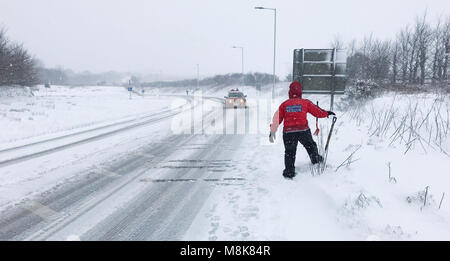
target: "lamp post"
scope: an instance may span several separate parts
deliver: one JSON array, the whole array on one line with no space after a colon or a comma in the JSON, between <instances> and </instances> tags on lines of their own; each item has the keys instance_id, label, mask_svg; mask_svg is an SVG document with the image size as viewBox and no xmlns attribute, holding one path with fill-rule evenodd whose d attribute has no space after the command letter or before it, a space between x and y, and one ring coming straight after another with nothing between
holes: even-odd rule
<instances>
[{"instance_id":1,"label":"lamp post","mask_svg":"<svg viewBox=\"0 0 450 261\"><path fill-rule=\"evenodd\" d=\"M241 54L242 70L241 77L242 85L243 87L245 83L244 80L244 47L237 46L233 46L232 48L237 49L241 49Z\"/></svg>"},{"instance_id":2,"label":"lamp post","mask_svg":"<svg viewBox=\"0 0 450 261\"><path fill-rule=\"evenodd\" d=\"M272 99L274 99L275 93L276 73L276 36L277 12L276 8L257 7L255 7L255 9L260 10L269 10L274 11L274 48L273 67L273 78L272 95Z\"/></svg>"},{"instance_id":3,"label":"lamp post","mask_svg":"<svg viewBox=\"0 0 450 261\"><path fill-rule=\"evenodd\" d=\"M196 64L197 70L197 91L199 88L199 78L200 68L199 64Z\"/></svg>"},{"instance_id":4,"label":"lamp post","mask_svg":"<svg viewBox=\"0 0 450 261\"><path fill-rule=\"evenodd\" d=\"M200 95L201 103L201 133L204 134L204 118L203 120L204 114L204 89L202 85L201 92L201 97ZM199 88L200 82L200 65L198 64L196 64L197 70L197 91L199 91L200 87Z\"/></svg>"},{"instance_id":5,"label":"lamp post","mask_svg":"<svg viewBox=\"0 0 450 261\"><path fill-rule=\"evenodd\" d=\"M242 76L244 73L244 47L236 46L232 46L233 49L241 49L241 54L242 60L241 58L242 64Z\"/></svg>"}]
</instances>

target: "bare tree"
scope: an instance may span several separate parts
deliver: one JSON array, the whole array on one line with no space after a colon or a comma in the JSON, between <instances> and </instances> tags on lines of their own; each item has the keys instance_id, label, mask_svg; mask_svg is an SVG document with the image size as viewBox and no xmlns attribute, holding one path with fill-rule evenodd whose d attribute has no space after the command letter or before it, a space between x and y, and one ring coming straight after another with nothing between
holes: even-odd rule
<instances>
[{"instance_id":1,"label":"bare tree","mask_svg":"<svg viewBox=\"0 0 450 261\"><path fill-rule=\"evenodd\" d=\"M368 37L364 37L360 51L364 57L368 58L366 59L362 59L361 70L362 68L363 79L370 79L370 70L371 72L370 59L371 53L373 46L373 36L372 34Z\"/></svg>"},{"instance_id":2,"label":"bare tree","mask_svg":"<svg viewBox=\"0 0 450 261\"><path fill-rule=\"evenodd\" d=\"M9 46L9 42L7 38L6 37L6 30L4 29L0 29L0 85L2 85L6 84L8 76L8 71L10 56L10 52L8 46Z\"/></svg>"},{"instance_id":3,"label":"bare tree","mask_svg":"<svg viewBox=\"0 0 450 261\"><path fill-rule=\"evenodd\" d=\"M390 45L391 45L389 41L385 41L375 40L372 46L371 52L369 58L370 56L370 78L379 81L383 81L384 79L388 79L389 75L390 65Z\"/></svg>"},{"instance_id":4,"label":"bare tree","mask_svg":"<svg viewBox=\"0 0 450 261\"><path fill-rule=\"evenodd\" d=\"M407 25L398 33L394 41L382 41L373 37L373 35L366 36L358 45L355 40L349 44L347 65L349 77L357 79L367 79L374 80L380 83L388 81L392 83L402 82L404 84L419 84L424 85L427 79L431 78L433 83L446 81L448 76L449 58L448 52L450 52L450 17L446 18L445 22L441 19L436 26L431 26L427 21L427 14L425 11L422 16L418 16L412 26Z\"/></svg>"},{"instance_id":5,"label":"bare tree","mask_svg":"<svg viewBox=\"0 0 450 261\"><path fill-rule=\"evenodd\" d=\"M409 57L411 52L410 45L411 32L410 31L409 26L406 26L405 28L401 30L397 37L397 42L398 42L400 46L399 45L400 50L399 59L401 74L402 83L406 83L407 81L408 75L409 61Z\"/></svg>"},{"instance_id":6,"label":"bare tree","mask_svg":"<svg viewBox=\"0 0 450 261\"><path fill-rule=\"evenodd\" d=\"M36 66L36 61L21 44L11 43L6 36L6 32L4 29L0 29L0 85L16 85L29 86L37 84L38 80Z\"/></svg>"},{"instance_id":7,"label":"bare tree","mask_svg":"<svg viewBox=\"0 0 450 261\"><path fill-rule=\"evenodd\" d=\"M436 26L432 32L431 46L432 50L431 75L433 83L440 82L446 79L445 75L446 65L445 67L447 57L446 56L448 45L449 37L448 37L450 26L450 18L448 18L446 22L443 22L442 19L439 19Z\"/></svg>"},{"instance_id":8,"label":"bare tree","mask_svg":"<svg viewBox=\"0 0 450 261\"><path fill-rule=\"evenodd\" d=\"M399 44L400 46L399 42L395 41L393 44L392 51L392 78L391 83L395 84L396 83L397 83L398 70L399 60L399 48L400 50Z\"/></svg>"},{"instance_id":9,"label":"bare tree","mask_svg":"<svg viewBox=\"0 0 450 261\"><path fill-rule=\"evenodd\" d=\"M420 83L422 86L425 82L426 72L426 65L428 58L428 45L431 39L432 32L429 26L426 21L426 11L422 18L416 18L416 31L415 36L417 39L417 50L416 63L417 65L415 70L420 69Z\"/></svg>"},{"instance_id":10,"label":"bare tree","mask_svg":"<svg viewBox=\"0 0 450 261\"><path fill-rule=\"evenodd\" d=\"M342 37L338 34L336 34L333 39L331 43L331 47L334 49L343 49L345 44L343 40L342 41Z\"/></svg>"},{"instance_id":11,"label":"bare tree","mask_svg":"<svg viewBox=\"0 0 450 261\"><path fill-rule=\"evenodd\" d=\"M351 40L348 44L347 51L347 56L353 56L355 54L356 50L356 39Z\"/></svg>"},{"instance_id":12,"label":"bare tree","mask_svg":"<svg viewBox=\"0 0 450 261\"><path fill-rule=\"evenodd\" d=\"M444 43L445 41L445 52L446 54L444 56L444 62L442 66L442 75L441 79L447 80L448 74L449 73L447 73L450 56L450 17L448 17L447 20L446 24L445 24L443 33L441 38Z\"/></svg>"}]
</instances>

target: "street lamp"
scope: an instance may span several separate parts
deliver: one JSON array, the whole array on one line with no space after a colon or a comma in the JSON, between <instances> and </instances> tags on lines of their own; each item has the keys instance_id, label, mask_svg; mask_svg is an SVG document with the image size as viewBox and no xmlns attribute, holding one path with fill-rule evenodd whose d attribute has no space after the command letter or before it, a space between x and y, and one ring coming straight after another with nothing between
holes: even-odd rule
<instances>
[{"instance_id":1,"label":"street lamp","mask_svg":"<svg viewBox=\"0 0 450 261\"><path fill-rule=\"evenodd\" d=\"M201 103L201 126L202 134L204 134L204 94L204 89L202 84L201 91L201 97L200 95ZM199 88L200 82L200 65L198 64L196 64L197 70L197 91L199 91L200 87ZM195 132L195 124L194 126L194 134Z\"/></svg>"},{"instance_id":2,"label":"street lamp","mask_svg":"<svg viewBox=\"0 0 450 261\"><path fill-rule=\"evenodd\" d=\"M244 47L236 46L232 46L233 49L241 49L242 65L242 76L244 73Z\"/></svg>"},{"instance_id":3,"label":"street lamp","mask_svg":"<svg viewBox=\"0 0 450 261\"><path fill-rule=\"evenodd\" d=\"M197 91L199 88L199 79L200 81L199 76L200 72L200 68L199 64L196 64L197 70Z\"/></svg>"},{"instance_id":4,"label":"street lamp","mask_svg":"<svg viewBox=\"0 0 450 261\"><path fill-rule=\"evenodd\" d=\"M260 10L269 10L274 11L274 48L273 67L273 80L272 95L272 99L274 99L275 86L276 80L276 30L277 16L277 12L276 8L257 7L255 7L255 9Z\"/></svg>"}]
</instances>

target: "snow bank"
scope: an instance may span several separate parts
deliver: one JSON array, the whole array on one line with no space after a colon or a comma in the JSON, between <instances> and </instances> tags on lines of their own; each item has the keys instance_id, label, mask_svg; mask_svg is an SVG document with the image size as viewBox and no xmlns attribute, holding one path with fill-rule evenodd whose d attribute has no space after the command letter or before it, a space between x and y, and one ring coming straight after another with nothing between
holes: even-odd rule
<instances>
[{"instance_id":1,"label":"snow bank","mask_svg":"<svg viewBox=\"0 0 450 261\"><path fill-rule=\"evenodd\" d=\"M33 87L12 86L0 86L0 100L3 99L7 99L13 97L30 97L34 95L32 91L37 89Z\"/></svg>"}]
</instances>

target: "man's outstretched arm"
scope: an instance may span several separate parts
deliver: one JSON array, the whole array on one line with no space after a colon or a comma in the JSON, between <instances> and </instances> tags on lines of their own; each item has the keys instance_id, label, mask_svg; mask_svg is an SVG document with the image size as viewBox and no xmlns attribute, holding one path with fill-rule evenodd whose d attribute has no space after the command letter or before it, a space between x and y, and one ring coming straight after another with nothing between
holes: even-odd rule
<instances>
[{"instance_id":1,"label":"man's outstretched arm","mask_svg":"<svg viewBox=\"0 0 450 261\"><path fill-rule=\"evenodd\" d=\"M319 118L324 118L329 116L330 115L335 115L335 113L333 112L324 110L319 107L315 105L310 101L308 101L308 112L311 113L314 117Z\"/></svg>"}]
</instances>

